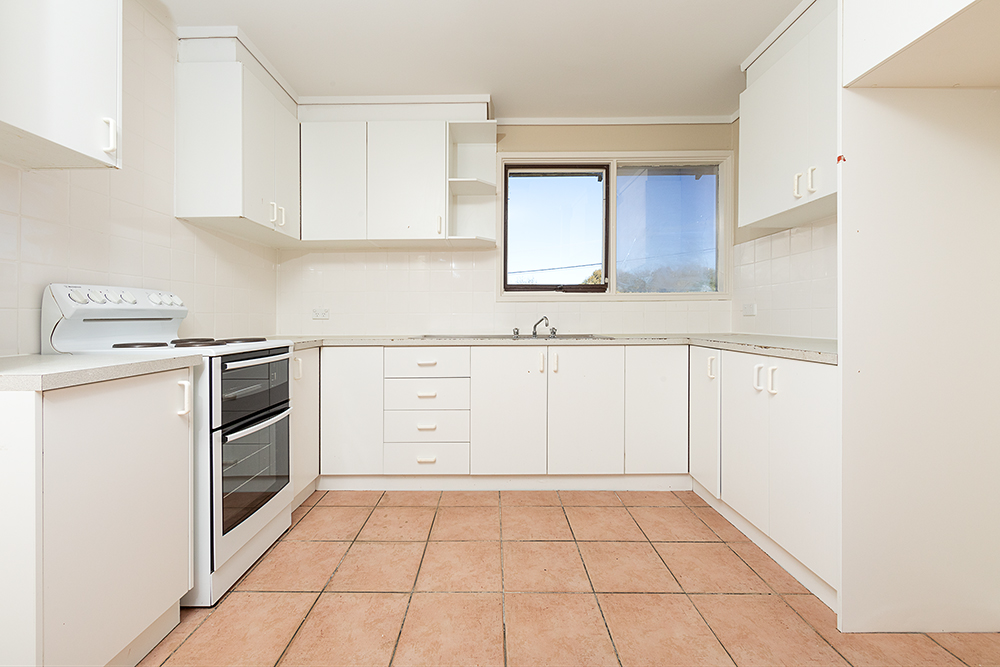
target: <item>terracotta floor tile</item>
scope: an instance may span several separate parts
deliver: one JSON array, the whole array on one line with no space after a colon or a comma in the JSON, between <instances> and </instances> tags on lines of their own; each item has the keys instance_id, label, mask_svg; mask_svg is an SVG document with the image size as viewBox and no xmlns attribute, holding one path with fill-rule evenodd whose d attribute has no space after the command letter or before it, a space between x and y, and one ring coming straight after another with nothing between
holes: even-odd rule
<instances>
[{"instance_id":1,"label":"terracotta floor tile","mask_svg":"<svg viewBox=\"0 0 1000 667\"><path fill-rule=\"evenodd\" d=\"M499 492L495 491L444 491L441 497L440 503L440 507L463 506L488 507L495 507L499 505Z\"/></svg>"},{"instance_id":2,"label":"terracotta floor tile","mask_svg":"<svg viewBox=\"0 0 1000 667\"><path fill-rule=\"evenodd\" d=\"M308 513L308 511L313 508L305 506L301 506L291 512L291 518L289 530L295 527L300 520Z\"/></svg>"},{"instance_id":3,"label":"terracotta floor tile","mask_svg":"<svg viewBox=\"0 0 1000 667\"><path fill-rule=\"evenodd\" d=\"M228 595L218 607L178 649L165 664L171 667L230 666L251 667L275 664L317 598L317 593L279 593L233 592Z\"/></svg>"},{"instance_id":4,"label":"terracotta floor tile","mask_svg":"<svg viewBox=\"0 0 1000 667\"><path fill-rule=\"evenodd\" d=\"M726 545L717 543L658 543L653 545L686 593L750 593L771 594L771 588Z\"/></svg>"},{"instance_id":5,"label":"terracotta floor tile","mask_svg":"<svg viewBox=\"0 0 1000 667\"><path fill-rule=\"evenodd\" d=\"M573 536L562 507L516 507L502 507L501 512L502 536L503 540L572 540Z\"/></svg>"},{"instance_id":6,"label":"terracotta floor tile","mask_svg":"<svg viewBox=\"0 0 1000 667\"><path fill-rule=\"evenodd\" d=\"M438 505L441 494L441 491L386 491L379 502L379 506L434 507Z\"/></svg>"},{"instance_id":7,"label":"terracotta floor tile","mask_svg":"<svg viewBox=\"0 0 1000 667\"><path fill-rule=\"evenodd\" d=\"M499 540L490 542L429 542L420 570L416 587L416 591L447 591L466 592L501 591L501 553Z\"/></svg>"},{"instance_id":8,"label":"terracotta floor tile","mask_svg":"<svg viewBox=\"0 0 1000 667\"><path fill-rule=\"evenodd\" d=\"M318 507L314 506L285 537L286 540L310 540L351 541L356 537L367 519L371 511L369 508L350 508Z\"/></svg>"},{"instance_id":9,"label":"terracotta floor tile","mask_svg":"<svg viewBox=\"0 0 1000 667\"><path fill-rule=\"evenodd\" d=\"M681 588L649 542L582 542L578 545L595 590L599 592L680 592Z\"/></svg>"},{"instance_id":10,"label":"terracotta floor tile","mask_svg":"<svg viewBox=\"0 0 1000 667\"><path fill-rule=\"evenodd\" d=\"M623 667L673 667L734 666L733 662L687 596L663 594L625 595L604 595L597 596Z\"/></svg>"},{"instance_id":11,"label":"terracotta floor tile","mask_svg":"<svg viewBox=\"0 0 1000 667\"><path fill-rule=\"evenodd\" d=\"M777 592L783 594L809 594L808 590L803 586L756 545L750 542L730 543L730 548L734 551L767 583Z\"/></svg>"},{"instance_id":12,"label":"terracotta floor tile","mask_svg":"<svg viewBox=\"0 0 1000 667\"><path fill-rule=\"evenodd\" d=\"M963 667L961 662L925 634L881 633L841 633L837 630L835 613L820 600L812 595L794 595L785 600L825 639L855 667Z\"/></svg>"},{"instance_id":13,"label":"terracotta floor tile","mask_svg":"<svg viewBox=\"0 0 1000 667\"><path fill-rule=\"evenodd\" d=\"M646 537L639 528L627 509L623 507L566 507L565 511L570 523L575 539L581 541L646 541Z\"/></svg>"},{"instance_id":14,"label":"terracotta floor tile","mask_svg":"<svg viewBox=\"0 0 1000 667\"><path fill-rule=\"evenodd\" d=\"M247 575L238 586L237 590L264 591L322 591L348 548L350 543L342 542L283 541L276 544Z\"/></svg>"},{"instance_id":15,"label":"terracotta floor tile","mask_svg":"<svg viewBox=\"0 0 1000 667\"><path fill-rule=\"evenodd\" d=\"M484 541L500 539L500 515L499 507L466 507L442 507L438 509L430 535L430 539L436 541Z\"/></svg>"},{"instance_id":16,"label":"terracotta floor tile","mask_svg":"<svg viewBox=\"0 0 1000 667\"><path fill-rule=\"evenodd\" d=\"M408 592L412 590L426 543L402 542L372 543L354 542L327 587L326 591L345 592Z\"/></svg>"},{"instance_id":17,"label":"terracotta floor tile","mask_svg":"<svg viewBox=\"0 0 1000 667\"><path fill-rule=\"evenodd\" d=\"M357 506L372 507L377 505L383 494L383 491L373 490L334 490L326 492L325 496L316 504L320 506Z\"/></svg>"},{"instance_id":18,"label":"terracotta floor tile","mask_svg":"<svg viewBox=\"0 0 1000 667\"><path fill-rule=\"evenodd\" d=\"M500 502L502 506L560 506L561 502L556 491L500 491Z\"/></svg>"},{"instance_id":19,"label":"terracotta floor tile","mask_svg":"<svg viewBox=\"0 0 1000 667\"><path fill-rule=\"evenodd\" d=\"M396 593L323 593L291 643L281 663L281 667L344 667L362 665L389 665L409 601L409 595Z\"/></svg>"},{"instance_id":20,"label":"terracotta floor tile","mask_svg":"<svg viewBox=\"0 0 1000 667\"><path fill-rule=\"evenodd\" d=\"M371 516L358 536L359 541L426 541L435 515L435 507L383 507L379 506L372 511Z\"/></svg>"},{"instance_id":21,"label":"terracotta floor tile","mask_svg":"<svg viewBox=\"0 0 1000 667\"><path fill-rule=\"evenodd\" d=\"M575 542L504 542L503 547L503 588L508 591L535 592L586 592L592 589Z\"/></svg>"},{"instance_id":22,"label":"terracotta floor tile","mask_svg":"<svg viewBox=\"0 0 1000 667\"><path fill-rule=\"evenodd\" d=\"M994 667L1000 664L1000 633L931 633L929 636L968 665Z\"/></svg>"},{"instance_id":23,"label":"terracotta floor tile","mask_svg":"<svg viewBox=\"0 0 1000 667\"><path fill-rule=\"evenodd\" d=\"M623 503L615 491L593 491L571 490L569 491L560 491L559 496L564 506L600 506L621 507Z\"/></svg>"},{"instance_id":24,"label":"terracotta floor tile","mask_svg":"<svg viewBox=\"0 0 1000 667\"><path fill-rule=\"evenodd\" d=\"M738 529L713 508L696 506L691 508L694 514L697 516L716 533L721 540L725 542L746 542L750 540Z\"/></svg>"},{"instance_id":25,"label":"terracotta floor tile","mask_svg":"<svg viewBox=\"0 0 1000 667\"><path fill-rule=\"evenodd\" d=\"M618 491L617 494L624 504L629 507L648 506L683 506L684 504L673 492L667 491Z\"/></svg>"},{"instance_id":26,"label":"terracotta floor tile","mask_svg":"<svg viewBox=\"0 0 1000 667\"><path fill-rule=\"evenodd\" d=\"M593 595L581 594L507 594L505 598L508 666L513 667L590 667L617 666L618 662L606 627Z\"/></svg>"},{"instance_id":27,"label":"terracotta floor tile","mask_svg":"<svg viewBox=\"0 0 1000 667\"><path fill-rule=\"evenodd\" d=\"M716 542L720 541L717 535L688 508L683 507L636 507L630 508L631 514L650 541L676 541L693 542L697 541Z\"/></svg>"},{"instance_id":28,"label":"terracotta floor tile","mask_svg":"<svg viewBox=\"0 0 1000 667\"><path fill-rule=\"evenodd\" d=\"M676 491L675 494L685 505L692 507L709 506L707 502L699 496L693 491L687 490L689 491Z\"/></svg>"},{"instance_id":29,"label":"terracotta floor tile","mask_svg":"<svg viewBox=\"0 0 1000 667\"><path fill-rule=\"evenodd\" d=\"M847 666L846 662L777 595L691 595L691 599L735 662L742 667L768 667Z\"/></svg>"},{"instance_id":30,"label":"terracotta floor tile","mask_svg":"<svg viewBox=\"0 0 1000 667\"><path fill-rule=\"evenodd\" d=\"M185 607L180 609L180 623L165 637L161 640L159 644L138 663L137 667L159 667L188 637L214 610L210 608Z\"/></svg>"},{"instance_id":31,"label":"terracotta floor tile","mask_svg":"<svg viewBox=\"0 0 1000 667\"><path fill-rule=\"evenodd\" d=\"M322 499L326 493L325 491L315 491L301 503L301 506L308 507L315 505L318 501Z\"/></svg>"},{"instance_id":32,"label":"terracotta floor tile","mask_svg":"<svg viewBox=\"0 0 1000 667\"><path fill-rule=\"evenodd\" d=\"M413 595L392 665L400 667L414 667L448 665L477 665L501 667L504 663L503 636L503 610L502 595L498 593L418 593Z\"/></svg>"}]
</instances>

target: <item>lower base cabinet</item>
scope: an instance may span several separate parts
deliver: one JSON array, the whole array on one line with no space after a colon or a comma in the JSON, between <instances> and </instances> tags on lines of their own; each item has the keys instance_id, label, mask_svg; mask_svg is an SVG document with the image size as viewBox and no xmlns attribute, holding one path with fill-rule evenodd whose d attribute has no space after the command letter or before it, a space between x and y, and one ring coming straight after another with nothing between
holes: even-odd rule
<instances>
[{"instance_id":1,"label":"lower base cabinet","mask_svg":"<svg viewBox=\"0 0 1000 667\"><path fill-rule=\"evenodd\" d=\"M383 475L383 347L323 347L322 352L320 470L321 475Z\"/></svg>"},{"instance_id":2,"label":"lower base cabinet","mask_svg":"<svg viewBox=\"0 0 1000 667\"><path fill-rule=\"evenodd\" d=\"M294 498L298 498L319 476L320 406L320 347L294 351L292 362L292 375L293 379L292 400L294 408L290 417L290 431L292 455L292 469L291 478Z\"/></svg>"},{"instance_id":3,"label":"lower base cabinet","mask_svg":"<svg viewBox=\"0 0 1000 667\"><path fill-rule=\"evenodd\" d=\"M721 498L722 379L722 354L720 350L690 346L689 399L690 473L693 479L703 486L716 498Z\"/></svg>"}]
</instances>

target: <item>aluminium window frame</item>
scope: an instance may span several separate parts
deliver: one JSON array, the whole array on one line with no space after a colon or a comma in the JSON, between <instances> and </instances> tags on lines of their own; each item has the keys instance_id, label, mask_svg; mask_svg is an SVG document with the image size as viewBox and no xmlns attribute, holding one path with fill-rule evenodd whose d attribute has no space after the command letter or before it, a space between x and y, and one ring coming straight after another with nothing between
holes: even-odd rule
<instances>
[{"instance_id":1,"label":"aluminium window frame","mask_svg":"<svg viewBox=\"0 0 1000 667\"><path fill-rule=\"evenodd\" d=\"M499 259L496 263L496 297L498 302L541 301L569 303L573 302L710 301L726 301L732 299L732 249L735 230L735 197L736 191L734 150L559 152L497 152L498 174L504 175L498 184L496 219ZM641 293L617 293L617 166L677 166L718 164L717 229L717 273L718 291L712 292ZM572 168L578 166L608 165L609 189L607 222L609 226L606 246L608 276L606 292L582 291L505 290L506 225L504 220L506 205L506 165Z\"/></svg>"}]
</instances>

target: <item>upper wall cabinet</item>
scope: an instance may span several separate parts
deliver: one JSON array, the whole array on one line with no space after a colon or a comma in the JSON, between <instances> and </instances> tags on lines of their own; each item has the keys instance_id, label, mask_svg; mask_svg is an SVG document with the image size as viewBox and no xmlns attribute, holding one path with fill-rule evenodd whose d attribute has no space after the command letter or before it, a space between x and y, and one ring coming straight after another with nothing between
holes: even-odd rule
<instances>
[{"instance_id":1,"label":"upper wall cabinet","mask_svg":"<svg viewBox=\"0 0 1000 667\"><path fill-rule=\"evenodd\" d=\"M740 98L739 226L757 225L763 228L787 228L836 214L837 170L837 21L835 0L819 0L804 13L747 68L747 87Z\"/></svg>"},{"instance_id":2,"label":"upper wall cabinet","mask_svg":"<svg viewBox=\"0 0 1000 667\"><path fill-rule=\"evenodd\" d=\"M87 2L76 0L4 0L0 5L0 109L0 160L22 168L120 167L122 52L122 0L94 0Z\"/></svg>"}]
</instances>

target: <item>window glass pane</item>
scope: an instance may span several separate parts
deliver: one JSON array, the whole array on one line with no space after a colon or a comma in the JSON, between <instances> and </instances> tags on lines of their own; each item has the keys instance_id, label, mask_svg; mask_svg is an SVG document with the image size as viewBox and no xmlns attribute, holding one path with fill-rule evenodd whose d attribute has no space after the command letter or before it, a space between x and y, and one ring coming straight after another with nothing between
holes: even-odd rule
<instances>
[{"instance_id":1,"label":"window glass pane","mask_svg":"<svg viewBox=\"0 0 1000 667\"><path fill-rule=\"evenodd\" d=\"M508 172L506 192L506 282L508 286L552 286L593 284L604 285L603 269L605 254L605 171L514 171Z\"/></svg>"},{"instance_id":2,"label":"window glass pane","mask_svg":"<svg viewBox=\"0 0 1000 667\"><path fill-rule=\"evenodd\" d=\"M713 292L718 290L717 269L717 250L718 232L717 213L718 165L700 166L622 166L617 169L616 236L617 293Z\"/></svg>"}]
</instances>

